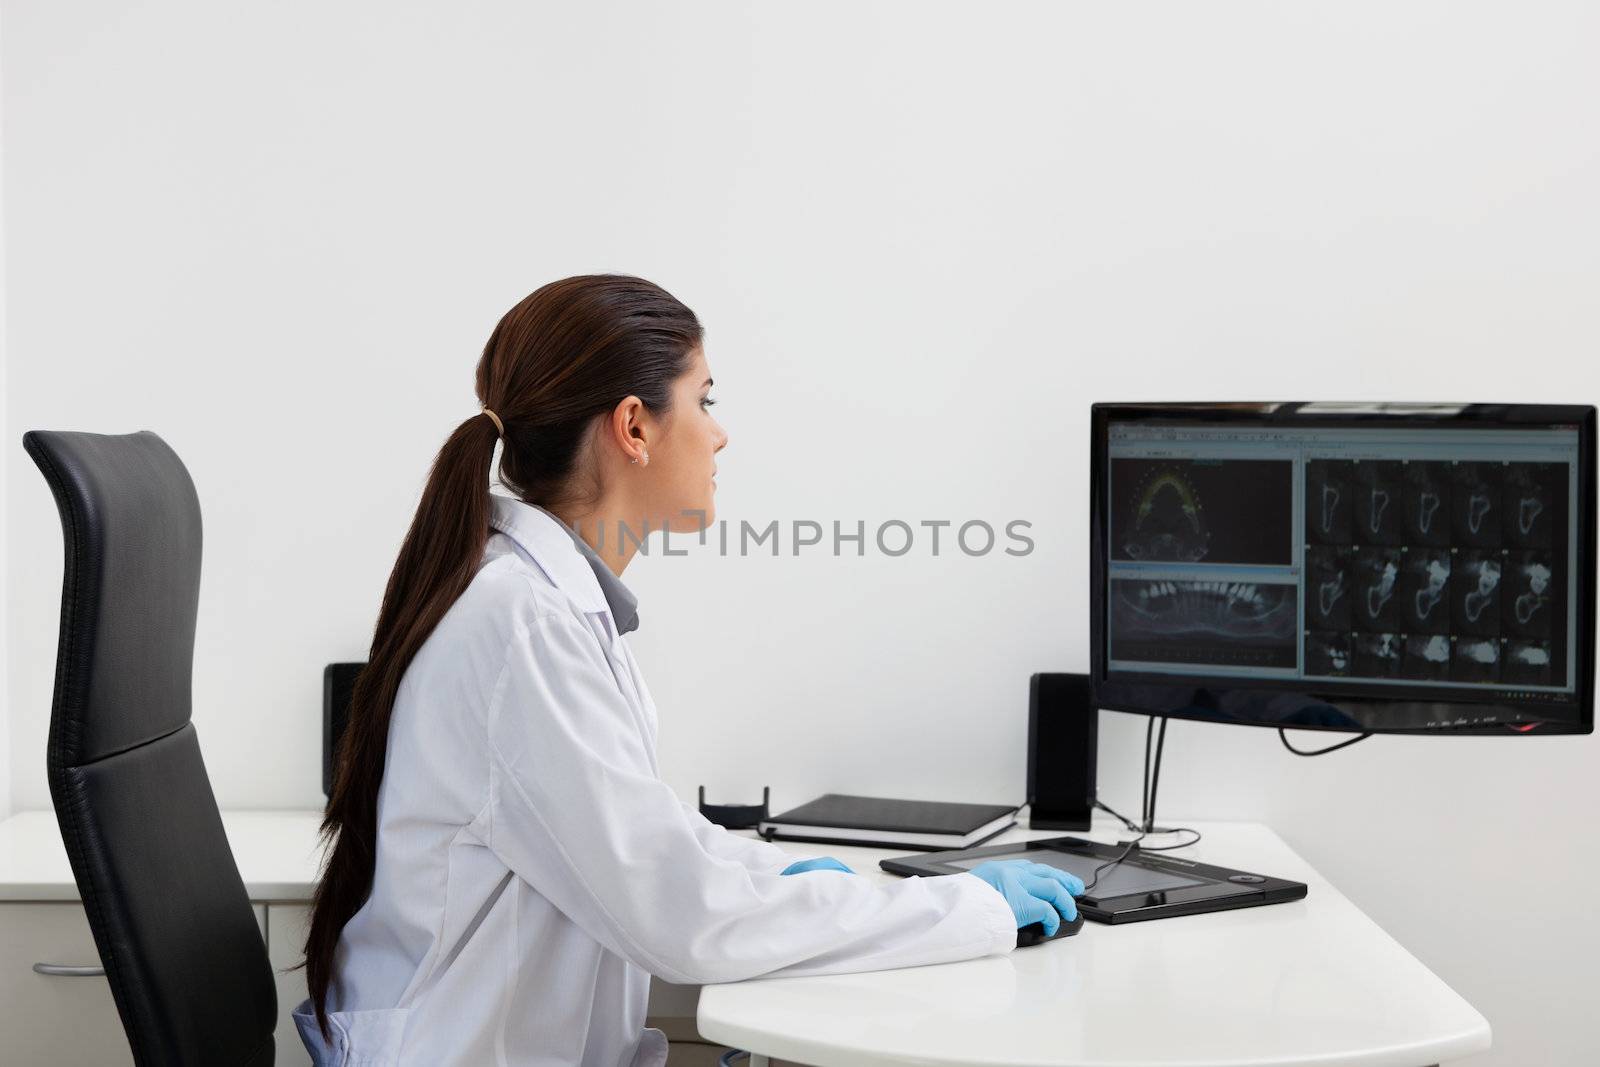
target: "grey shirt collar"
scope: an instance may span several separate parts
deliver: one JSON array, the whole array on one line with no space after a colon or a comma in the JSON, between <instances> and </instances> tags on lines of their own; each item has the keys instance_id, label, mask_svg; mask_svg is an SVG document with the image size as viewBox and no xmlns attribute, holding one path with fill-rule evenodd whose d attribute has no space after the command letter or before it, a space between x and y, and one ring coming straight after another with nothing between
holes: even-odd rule
<instances>
[{"instance_id":1,"label":"grey shirt collar","mask_svg":"<svg viewBox=\"0 0 1600 1067\"><path fill-rule=\"evenodd\" d=\"M585 557L594 574L616 624L619 635L626 634L636 629L639 624L637 605L637 598L601 558L575 531L546 509L538 508L556 521L571 538L578 551Z\"/></svg>"}]
</instances>

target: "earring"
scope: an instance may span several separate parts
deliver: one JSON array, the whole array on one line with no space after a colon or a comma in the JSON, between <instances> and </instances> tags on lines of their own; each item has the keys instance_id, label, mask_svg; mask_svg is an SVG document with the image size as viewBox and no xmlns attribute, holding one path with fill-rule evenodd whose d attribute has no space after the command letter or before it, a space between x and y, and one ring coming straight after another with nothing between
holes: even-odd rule
<instances>
[{"instance_id":1,"label":"earring","mask_svg":"<svg viewBox=\"0 0 1600 1067\"><path fill-rule=\"evenodd\" d=\"M648 451L642 453L641 463L644 465L647 465L649 461Z\"/></svg>"}]
</instances>

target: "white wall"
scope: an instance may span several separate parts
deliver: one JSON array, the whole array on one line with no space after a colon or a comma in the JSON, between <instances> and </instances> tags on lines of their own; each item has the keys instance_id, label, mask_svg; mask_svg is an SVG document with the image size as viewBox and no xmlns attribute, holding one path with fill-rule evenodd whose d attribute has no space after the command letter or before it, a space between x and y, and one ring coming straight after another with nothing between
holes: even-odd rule
<instances>
[{"instance_id":1,"label":"white wall","mask_svg":"<svg viewBox=\"0 0 1600 1067\"><path fill-rule=\"evenodd\" d=\"M1598 391L1600 20L1587 4L1196 5L296 4L102 3L6 3L3 57L8 389L3 413L12 803L40 808L61 556L54 505L16 439L28 427L159 431L191 465L208 525L194 713L221 801L232 806L318 805L320 668L363 653L380 592L433 451L474 409L472 365L497 316L536 285L575 272L624 269L663 282L702 315L731 445L720 462L721 506L729 520L1031 519L1038 548L1027 558L911 555L643 558L627 574L643 601L637 647L661 710L663 772L680 793L798 803L825 789L998 801L1022 796L1025 676L1086 666L1087 406L1092 400L1366 398L1595 402ZM1177 724L1169 736L1164 812L1264 820L1491 1019L1497 1044L1474 1064L1578 1064L1600 1056L1600 1038L1573 1000L1598 988L1600 940L1584 888L1597 882L1595 739L1379 739L1317 762L1288 757L1270 732ZM1139 721L1107 714L1102 775L1110 802L1136 805Z\"/></svg>"},{"instance_id":2,"label":"white wall","mask_svg":"<svg viewBox=\"0 0 1600 1067\"><path fill-rule=\"evenodd\" d=\"M0 602L7 609L0 612L0 678L6 681L0 683L0 818L11 813L10 747L10 706L8 656L10 644L8 630L13 611L9 582L9 507L10 485L9 466L0 461ZM5 25L8 15L0 8L0 443L6 450L18 446L11 441L10 405L7 379L8 335L5 323L8 294L5 267L9 244L5 227L4 196L5 155L4 102L6 81L4 77Z\"/></svg>"}]
</instances>

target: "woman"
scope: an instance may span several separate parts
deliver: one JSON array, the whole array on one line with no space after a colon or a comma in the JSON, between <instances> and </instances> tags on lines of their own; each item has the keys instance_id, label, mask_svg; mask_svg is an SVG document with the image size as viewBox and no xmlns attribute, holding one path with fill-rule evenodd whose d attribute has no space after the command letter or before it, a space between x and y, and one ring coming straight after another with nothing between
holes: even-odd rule
<instances>
[{"instance_id":1,"label":"woman","mask_svg":"<svg viewBox=\"0 0 1600 1067\"><path fill-rule=\"evenodd\" d=\"M660 1032L643 1026L650 975L681 984L877 969L950 961L1011 950L1019 927L1038 920L1052 933L1083 886L1074 876L1030 863L994 864L989 872L875 885L833 861L796 862L774 845L726 833L680 801L656 775L656 712L623 634L638 624L634 598L620 580L644 530L696 531L712 520L716 455L728 438L709 412L711 378L694 313L654 284L627 276L583 276L545 285L504 315L476 367L481 411L458 426L440 451L386 589L367 665L359 677L324 827L333 847L316 894L306 949L309 996L294 1017L318 1064L664 1064L667 1046ZM489 469L500 444L499 480L516 498L489 494Z\"/></svg>"}]
</instances>

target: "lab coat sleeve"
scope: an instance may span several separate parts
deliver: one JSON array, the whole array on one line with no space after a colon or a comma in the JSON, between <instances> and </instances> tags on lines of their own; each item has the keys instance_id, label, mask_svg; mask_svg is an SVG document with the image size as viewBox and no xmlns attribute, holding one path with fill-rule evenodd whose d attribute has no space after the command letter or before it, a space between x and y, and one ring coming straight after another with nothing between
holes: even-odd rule
<instances>
[{"instance_id":1,"label":"lab coat sleeve","mask_svg":"<svg viewBox=\"0 0 1600 1067\"><path fill-rule=\"evenodd\" d=\"M662 979L683 984L708 984L760 976L841 973L950 962L1014 949L1016 921L1000 893L968 873L883 884L834 870L789 877L752 868L716 850L694 826L680 799L654 774L642 721L621 691L597 639L575 618L554 613L527 621L512 639L487 712L490 790L487 844L514 872L599 943Z\"/></svg>"},{"instance_id":2,"label":"lab coat sleeve","mask_svg":"<svg viewBox=\"0 0 1600 1067\"><path fill-rule=\"evenodd\" d=\"M800 858L789 854L769 842L735 834L708 820L697 807L679 799L687 819L702 847L714 856L740 863L752 871L779 873Z\"/></svg>"}]
</instances>

